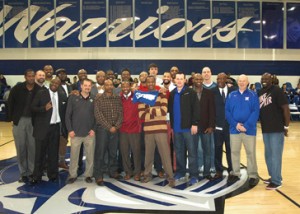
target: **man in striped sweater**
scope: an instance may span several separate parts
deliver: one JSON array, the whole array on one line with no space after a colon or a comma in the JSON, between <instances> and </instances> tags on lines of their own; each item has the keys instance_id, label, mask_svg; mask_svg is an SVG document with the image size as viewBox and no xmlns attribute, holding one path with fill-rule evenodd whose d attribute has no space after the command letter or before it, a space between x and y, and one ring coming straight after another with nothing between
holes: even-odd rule
<instances>
[{"instance_id":1,"label":"man in striped sweater","mask_svg":"<svg viewBox=\"0 0 300 214\"><path fill-rule=\"evenodd\" d=\"M153 164L155 147L157 146L168 181L170 187L174 187L175 183L173 176L171 161L170 150L167 139L167 127L166 118L168 101L165 94L159 93L156 98L155 104L152 106L148 104L144 103L139 103L138 107L140 119L146 121L144 122L145 142L145 165L144 178L140 181L144 183L149 182L152 178L152 166ZM155 91L155 76L148 76L146 81L149 92Z\"/></svg>"}]
</instances>

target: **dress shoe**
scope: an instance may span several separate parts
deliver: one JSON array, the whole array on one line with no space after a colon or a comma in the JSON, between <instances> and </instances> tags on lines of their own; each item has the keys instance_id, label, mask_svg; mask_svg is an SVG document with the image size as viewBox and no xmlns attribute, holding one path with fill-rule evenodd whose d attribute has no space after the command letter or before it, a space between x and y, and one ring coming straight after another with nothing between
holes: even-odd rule
<instances>
[{"instance_id":1,"label":"dress shoe","mask_svg":"<svg viewBox=\"0 0 300 214\"><path fill-rule=\"evenodd\" d=\"M172 188L175 187L175 179L173 178L169 178L168 181L168 183L169 181L168 186Z\"/></svg>"},{"instance_id":2,"label":"dress shoe","mask_svg":"<svg viewBox=\"0 0 300 214\"><path fill-rule=\"evenodd\" d=\"M131 177L133 177L129 174L127 174L124 176L124 180L130 180Z\"/></svg>"},{"instance_id":3,"label":"dress shoe","mask_svg":"<svg viewBox=\"0 0 300 214\"><path fill-rule=\"evenodd\" d=\"M99 178L96 180L96 184L99 186L104 186L104 183L103 178Z\"/></svg>"},{"instance_id":4,"label":"dress shoe","mask_svg":"<svg viewBox=\"0 0 300 214\"><path fill-rule=\"evenodd\" d=\"M147 183L152 180L152 176L144 176L142 180L141 178L141 183Z\"/></svg>"},{"instance_id":5,"label":"dress shoe","mask_svg":"<svg viewBox=\"0 0 300 214\"><path fill-rule=\"evenodd\" d=\"M135 182L136 181L140 181L141 176L139 175L141 174L136 174L134 177Z\"/></svg>"},{"instance_id":6,"label":"dress shoe","mask_svg":"<svg viewBox=\"0 0 300 214\"><path fill-rule=\"evenodd\" d=\"M30 182L31 185L35 185L41 182L41 179L32 178L32 180Z\"/></svg>"},{"instance_id":7,"label":"dress shoe","mask_svg":"<svg viewBox=\"0 0 300 214\"><path fill-rule=\"evenodd\" d=\"M210 175L205 176L206 179L210 181L214 180L212 179L214 178Z\"/></svg>"},{"instance_id":8,"label":"dress shoe","mask_svg":"<svg viewBox=\"0 0 300 214\"><path fill-rule=\"evenodd\" d=\"M51 177L50 176L49 181L54 182L55 182L59 179L56 177Z\"/></svg>"},{"instance_id":9,"label":"dress shoe","mask_svg":"<svg viewBox=\"0 0 300 214\"><path fill-rule=\"evenodd\" d=\"M26 176L21 176L18 181L20 183L24 183L28 181L28 177Z\"/></svg>"},{"instance_id":10,"label":"dress shoe","mask_svg":"<svg viewBox=\"0 0 300 214\"><path fill-rule=\"evenodd\" d=\"M238 181L239 180L241 179L237 176L233 175L229 175L228 177L227 184L232 184Z\"/></svg>"},{"instance_id":11,"label":"dress shoe","mask_svg":"<svg viewBox=\"0 0 300 214\"><path fill-rule=\"evenodd\" d=\"M162 170L157 173L157 174L159 178L164 178L165 177L165 173L164 170Z\"/></svg>"},{"instance_id":12,"label":"dress shoe","mask_svg":"<svg viewBox=\"0 0 300 214\"><path fill-rule=\"evenodd\" d=\"M93 181L91 177L86 177L85 180L85 182L90 183L94 182Z\"/></svg>"},{"instance_id":13,"label":"dress shoe","mask_svg":"<svg viewBox=\"0 0 300 214\"><path fill-rule=\"evenodd\" d=\"M113 179L119 180L123 179L122 175L118 174L120 173L115 173L115 174L110 176L110 178L115 178Z\"/></svg>"},{"instance_id":14,"label":"dress shoe","mask_svg":"<svg viewBox=\"0 0 300 214\"><path fill-rule=\"evenodd\" d=\"M212 176L212 180L217 180L223 178L223 176L221 172L217 172L214 176L213 178Z\"/></svg>"},{"instance_id":15,"label":"dress shoe","mask_svg":"<svg viewBox=\"0 0 300 214\"><path fill-rule=\"evenodd\" d=\"M68 184L73 184L77 179L78 178L73 178L69 177L66 182Z\"/></svg>"},{"instance_id":16,"label":"dress shoe","mask_svg":"<svg viewBox=\"0 0 300 214\"><path fill-rule=\"evenodd\" d=\"M249 186L253 187L257 185L259 181L259 179L257 178L250 178L249 181Z\"/></svg>"},{"instance_id":17,"label":"dress shoe","mask_svg":"<svg viewBox=\"0 0 300 214\"><path fill-rule=\"evenodd\" d=\"M65 170L68 170L69 168L69 166L64 162L60 162L59 164L59 168L61 168Z\"/></svg>"}]
</instances>

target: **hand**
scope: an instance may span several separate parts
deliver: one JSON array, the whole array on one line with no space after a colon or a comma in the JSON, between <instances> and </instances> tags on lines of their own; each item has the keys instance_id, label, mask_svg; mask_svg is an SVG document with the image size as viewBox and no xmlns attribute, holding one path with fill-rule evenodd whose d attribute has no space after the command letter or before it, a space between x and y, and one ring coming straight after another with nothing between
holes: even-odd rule
<instances>
[{"instance_id":1,"label":"hand","mask_svg":"<svg viewBox=\"0 0 300 214\"><path fill-rule=\"evenodd\" d=\"M161 87L159 91L159 93L166 93L167 89L163 87Z\"/></svg>"},{"instance_id":2,"label":"hand","mask_svg":"<svg viewBox=\"0 0 300 214\"><path fill-rule=\"evenodd\" d=\"M51 101L47 103L45 107L46 112L47 111L51 109L52 107L52 102Z\"/></svg>"},{"instance_id":3,"label":"hand","mask_svg":"<svg viewBox=\"0 0 300 214\"><path fill-rule=\"evenodd\" d=\"M112 133L116 133L117 131L116 127L112 126L114 127L111 127L109 131Z\"/></svg>"},{"instance_id":4,"label":"hand","mask_svg":"<svg viewBox=\"0 0 300 214\"><path fill-rule=\"evenodd\" d=\"M197 134L198 130L198 126L192 125L191 130L191 134L193 135Z\"/></svg>"},{"instance_id":5,"label":"hand","mask_svg":"<svg viewBox=\"0 0 300 214\"><path fill-rule=\"evenodd\" d=\"M95 132L92 130L89 131L89 136L91 137L95 136Z\"/></svg>"},{"instance_id":6,"label":"hand","mask_svg":"<svg viewBox=\"0 0 300 214\"><path fill-rule=\"evenodd\" d=\"M244 126L242 125L244 124L238 123L236 127L237 131L242 132L246 132L246 130Z\"/></svg>"},{"instance_id":7,"label":"hand","mask_svg":"<svg viewBox=\"0 0 300 214\"><path fill-rule=\"evenodd\" d=\"M74 138L75 137L75 133L76 132L73 131L69 132L69 134L70 138Z\"/></svg>"},{"instance_id":8,"label":"hand","mask_svg":"<svg viewBox=\"0 0 300 214\"><path fill-rule=\"evenodd\" d=\"M204 131L205 134L209 134L213 132L213 128L210 127L208 128Z\"/></svg>"},{"instance_id":9,"label":"hand","mask_svg":"<svg viewBox=\"0 0 300 214\"><path fill-rule=\"evenodd\" d=\"M70 93L70 95L74 95L79 96L80 94L79 90L72 90Z\"/></svg>"}]
</instances>

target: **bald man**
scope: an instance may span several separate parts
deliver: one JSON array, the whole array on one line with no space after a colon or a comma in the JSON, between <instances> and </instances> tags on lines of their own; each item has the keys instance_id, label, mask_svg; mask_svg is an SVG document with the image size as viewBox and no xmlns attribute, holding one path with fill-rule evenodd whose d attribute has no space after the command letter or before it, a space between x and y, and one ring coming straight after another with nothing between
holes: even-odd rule
<instances>
[{"instance_id":1,"label":"bald man","mask_svg":"<svg viewBox=\"0 0 300 214\"><path fill-rule=\"evenodd\" d=\"M247 159L247 170L249 178L249 186L255 186L259 182L258 177L256 157L256 136L257 128L256 128L259 115L259 102L258 97L256 93L248 89L248 83L249 85L248 77L243 74L238 77L238 90L231 92L228 97L226 101L225 110L226 118L230 126L230 142L232 162L232 166L233 170L230 175L227 182L229 183L233 183L239 180L241 175L240 170L240 156L242 144L243 144L246 151Z\"/></svg>"}]
</instances>

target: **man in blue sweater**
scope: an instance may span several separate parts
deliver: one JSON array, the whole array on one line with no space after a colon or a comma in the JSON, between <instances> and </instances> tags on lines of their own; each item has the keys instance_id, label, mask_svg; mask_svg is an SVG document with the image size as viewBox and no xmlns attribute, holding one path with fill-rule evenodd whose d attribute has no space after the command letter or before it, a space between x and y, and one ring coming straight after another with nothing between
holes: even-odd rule
<instances>
[{"instance_id":1,"label":"man in blue sweater","mask_svg":"<svg viewBox=\"0 0 300 214\"><path fill-rule=\"evenodd\" d=\"M258 178L256 156L256 134L257 130L256 126L259 115L259 102L257 94L247 88L248 84L248 77L245 75L240 75L238 79L238 90L231 92L226 102L225 109L226 118L229 123L230 127L230 141L232 162L232 166L233 170L230 175L227 182L229 183L233 183L239 180L240 175L240 154L242 142L245 148L247 157L247 170L249 178L249 185L254 186L259 182Z\"/></svg>"}]
</instances>

